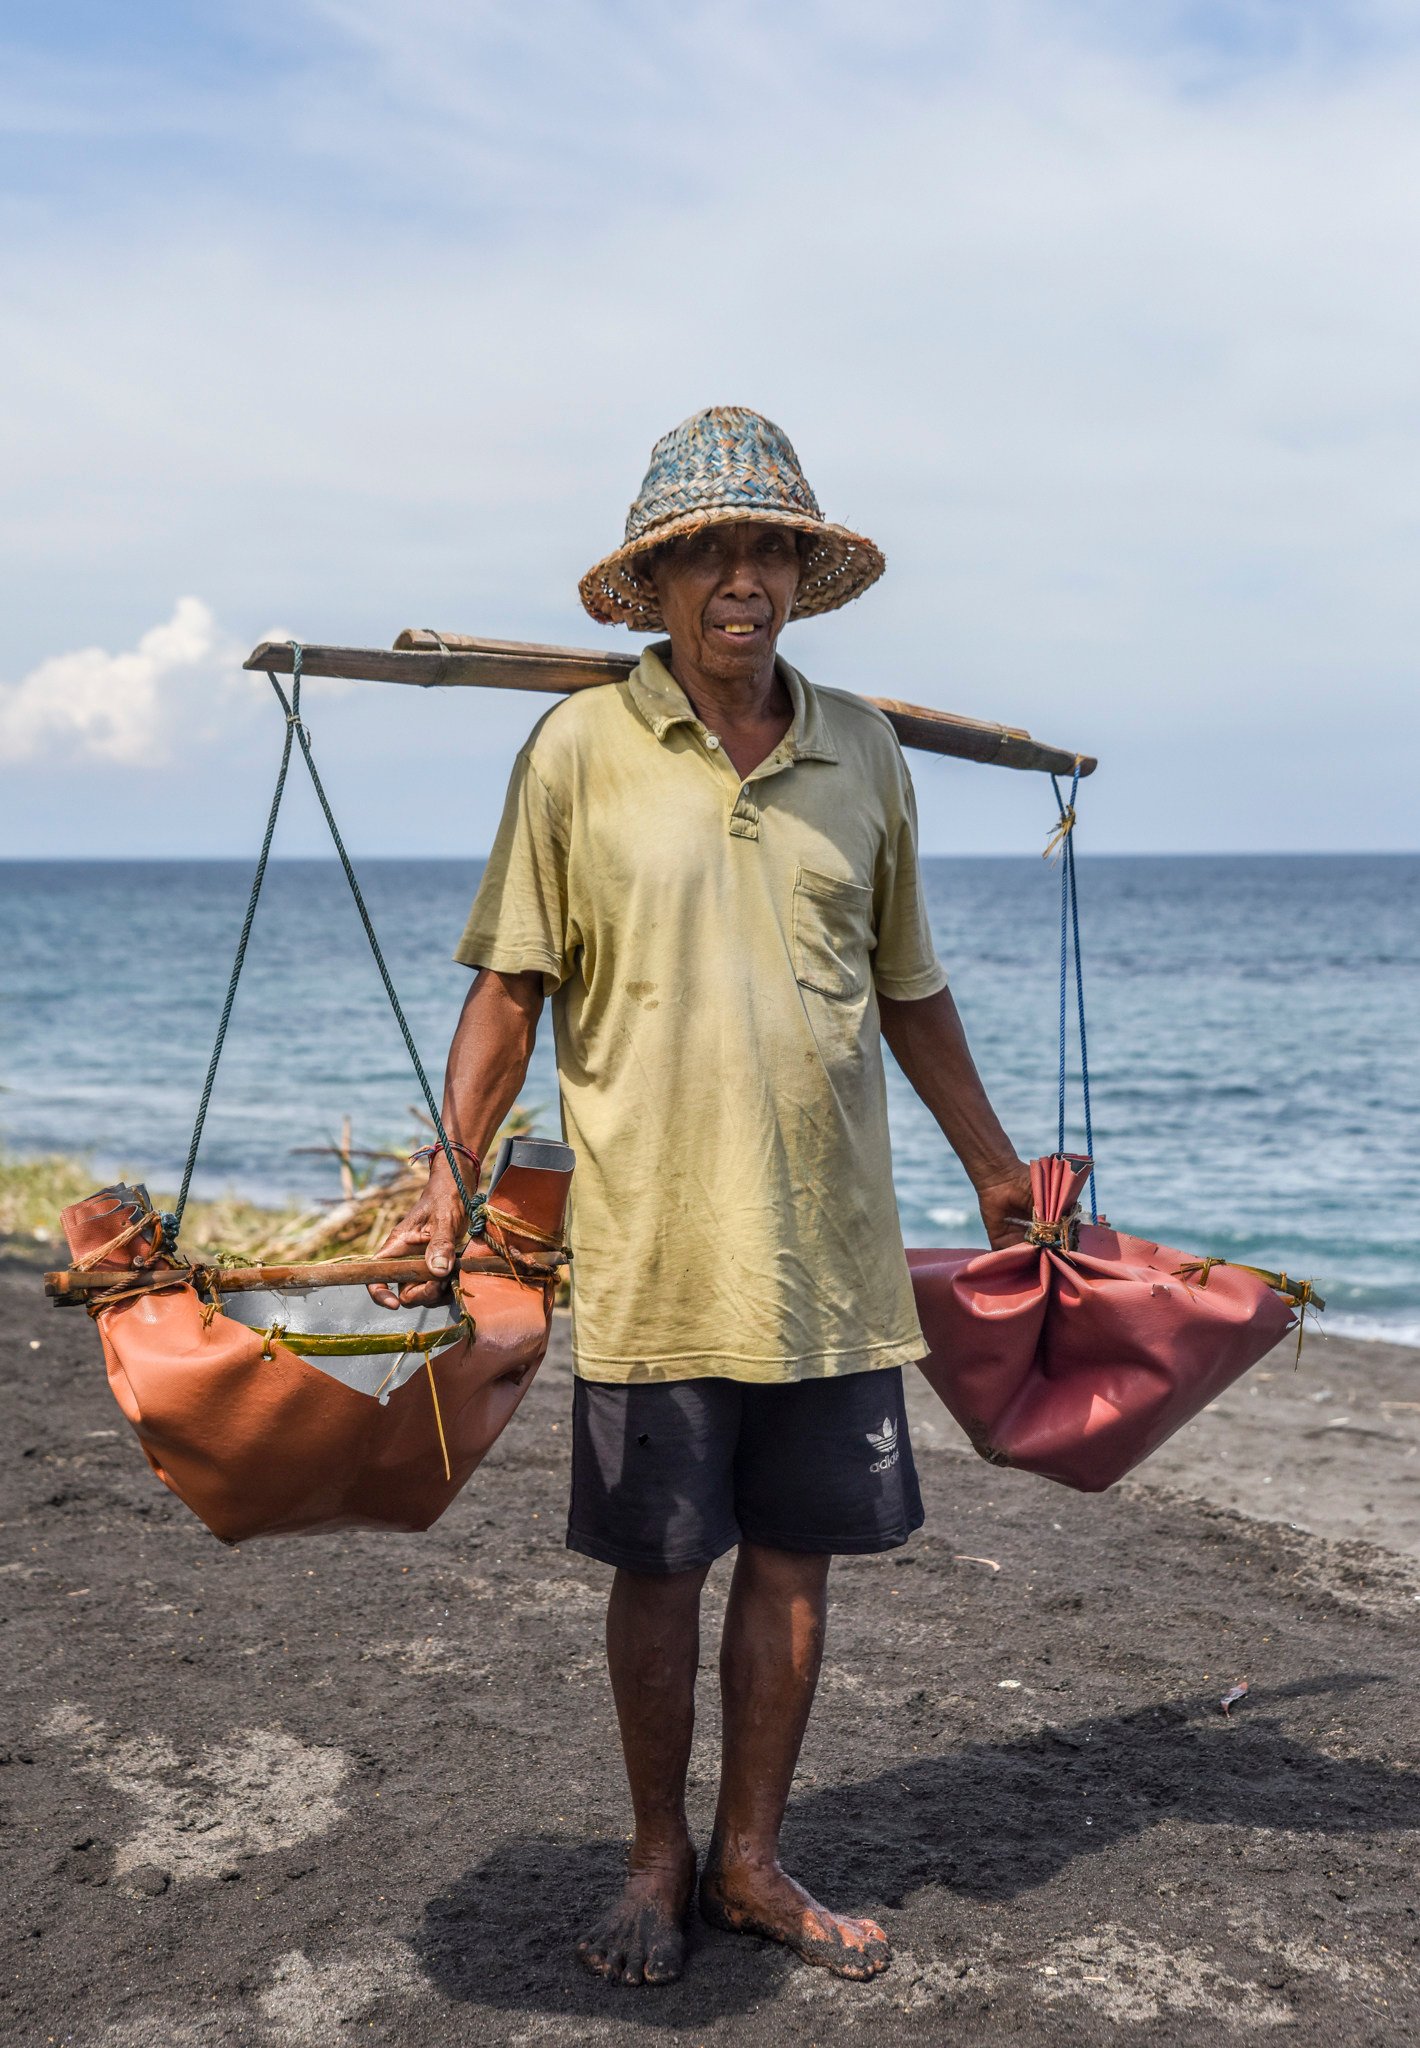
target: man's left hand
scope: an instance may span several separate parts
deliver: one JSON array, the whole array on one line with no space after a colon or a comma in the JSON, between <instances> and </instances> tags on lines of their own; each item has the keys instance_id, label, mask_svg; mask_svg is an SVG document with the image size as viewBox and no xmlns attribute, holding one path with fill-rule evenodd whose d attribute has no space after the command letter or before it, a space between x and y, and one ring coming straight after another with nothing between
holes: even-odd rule
<instances>
[{"instance_id":1,"label":"man's left hand","mask_svg":"<svg viewBox=\"0 0 1420 2048\"><path fill-rule=\"evenodd\" d=\"M1016 1160L1014 1167L976 1185L976 1194L990 1245L993 1250L1024 1242L1033 1210L1029 1167L1024 1161Z\"/></svg>"}]
</instances>

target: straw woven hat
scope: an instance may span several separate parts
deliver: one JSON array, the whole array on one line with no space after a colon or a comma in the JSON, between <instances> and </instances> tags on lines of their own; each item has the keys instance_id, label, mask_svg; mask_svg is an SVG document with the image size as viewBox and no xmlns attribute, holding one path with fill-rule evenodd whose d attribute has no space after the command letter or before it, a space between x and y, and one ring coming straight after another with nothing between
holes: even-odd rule
<instances>
[{"instance_id":1,"label":"straw woven hat","mask_svg":"<svg viewBox=\"0 0 1420 2048\"><path fill-rule=\"evenodd\" d=\"M790 618L801 618L833 610L859 595L881 576L886 563L876 544L844 527L826 522L787 436L771 421L745 407L710 407L694 414L656 442L642 487L628 514L623 545L589 570L578 585L585 609L600 623L622 623L641 631L665 630L647 559L654 548L712 524L751 520L786 524L812 537Z\"/></svg>"}]
</instances>

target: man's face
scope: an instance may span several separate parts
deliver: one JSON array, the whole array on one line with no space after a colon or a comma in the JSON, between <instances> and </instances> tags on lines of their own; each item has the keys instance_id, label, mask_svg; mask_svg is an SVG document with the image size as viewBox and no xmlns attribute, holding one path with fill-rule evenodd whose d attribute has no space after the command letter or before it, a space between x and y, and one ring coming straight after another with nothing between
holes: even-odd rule
<instances>
[{"instance_id":1,"label":"man's face","mask_svg":"<svg viewBox=\"0 0 1420 2048\"><path fill-rule=\"evenodd\" d=\"M798 587L802 566L795 530L781 524L747 521L712 525L669 545L657 559L652 573L674 652L717 681L733 682L755 678L769 662Z\"/></svg>"}]
</instances>

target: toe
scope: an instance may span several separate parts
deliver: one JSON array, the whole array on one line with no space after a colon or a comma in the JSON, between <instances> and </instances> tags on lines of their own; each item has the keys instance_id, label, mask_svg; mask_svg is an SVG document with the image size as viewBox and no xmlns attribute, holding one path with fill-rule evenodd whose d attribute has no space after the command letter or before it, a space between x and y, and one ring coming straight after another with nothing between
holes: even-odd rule
<instances>
[{"instance_id":1,"label":"toe","mask_svg":"<svg viewBox=\"0 0 1420 2048\"><path fill-rule=\"evenodd\" d=\"M644 1908L635 1914L626 1930L623 1941L619 1975L621 1982L638 1986L645 1981L645 1964L654 1928L654 1919Z\"/></svg>"},{"instance_id":2,"label":"toe","mask_svg":"<svg viewBox=\"0 0 1420 2048\"><path fill-rule=\"evenodd\" d=\"M828 1966L838 1974L855 1981L864 1981L880 1974L887 1964L887 1956L853 1948L841 1948L837 1956L828 1960Z\"/></svg>"},{"instance_id":3,"label":"toe","mask_svg":"<svg viewBox=\"0 0 1420 2048\"><path fill-rule=\"evenodd\" d=\"M644 1981L649 1984L663 1984L673 1982L680 1976L683 1965L683 1943L678 1939L667 1939L655 1944L648 1955L644 1969Z\"/></svg>"},{"instance_id":4,"label":"toe","mask_svg":"<svg viewBox=\"0 0 1420 2048\"><path fill-rule=\"evenodd\" d=\"M852 1949L871 1959L885 1961L890 1953L888 1938L884 1930L873 1920L853 1920L841 1923L842 1938Z\"/></svg>"},{"instance_id":5,"label":"toe","mask_svg":"<svg viewBox=\"0 0 1420 2048\"><path fill-rule=\"evenodd\" d=\"M611 1929L599 1929L578 1943L575 1951L579 1961L593 1973L613 1981L619 1978L625 1963L625 1941Z\"/></svg>"}]
</instances>

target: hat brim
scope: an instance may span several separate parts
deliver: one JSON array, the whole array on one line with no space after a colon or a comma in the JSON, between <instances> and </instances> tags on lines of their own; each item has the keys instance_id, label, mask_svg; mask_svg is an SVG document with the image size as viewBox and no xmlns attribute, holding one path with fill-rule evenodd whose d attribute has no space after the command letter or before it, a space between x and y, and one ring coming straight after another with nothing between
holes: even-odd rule
<instances>
[{"instance_id":1,"label":"hat brim","mask_svg":"<svg viewBox=\"0 0 1420 2048\"><path fill-rule=\"evenodd\" d=\"M620 624L645 632L666 630L655 587L647 570L647 560L656 548L714 524L754 522L787 526L813 538L789 618L794 620L835 610L863 593L881 576L886 565L882 552L872 541L845 528L807 515L740 505L706 508L667 521L599 561L580 581L579 592L586 611L600 624Z\"/></svg>"}]
</instances>

